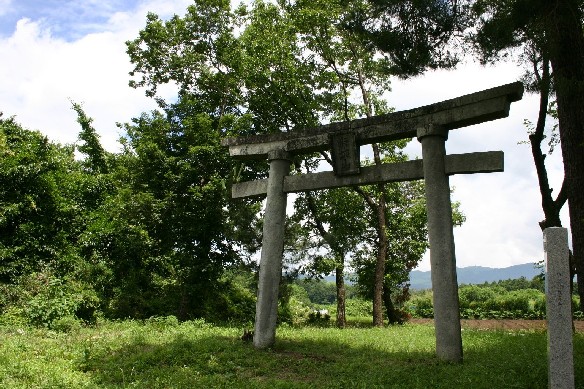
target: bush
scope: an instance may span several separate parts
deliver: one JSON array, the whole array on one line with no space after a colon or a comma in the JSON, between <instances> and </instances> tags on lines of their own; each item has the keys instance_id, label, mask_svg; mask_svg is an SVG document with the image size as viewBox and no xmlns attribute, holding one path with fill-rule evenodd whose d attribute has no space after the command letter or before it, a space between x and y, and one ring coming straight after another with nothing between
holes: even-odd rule
<instances>
[{"instance_id":1,"label":"bush","mask_svg":"<svg viewBox=\"0 0 584 389\"><path fill-rule=\"evenodd\" d=\"M537 289L523 289L507 291L499 286L464 285L459 288L460 314L461 318L468 319L541 319L545 317L545 295ZM433 318L431 292L425 291L415 293L409 301L408 308L413 317L426 318Z\"/></svg>"},{"instance_id":2,"label":"bush","mask_svg":"<svg viewBox=\"0 0 584 389\"><path fill-rule=\"evenodd\" d=\"M433 305L432 300L433 296L432 291L428 290L420 292L415 292L406 304L406 308L408 312L412 317L421 318L433 318Z\"/></svg>"},{"instance_id":3,"label":"bush","mask_svg":"<svg viewBox=\"0 0 584 389\"><path fill-rule=\"evenodd\" d=\"M286 301L280 301L278 308L278 321L281 323L286 323L295 326L301 325L305 323L308 319L309 315L312 310L311 306L307 305L302 301L296 298L296 297L293 293Z\"/></svg>"},{"instance_id":4,"label":"bush","mask_svg":"<svg viewBox=\"0 0 584 389\"><path fill-rule=\"evenodd\" d=\"M79 319L74 316L64 316L53 321L50 326L53 330L61 332L68 332L80 329L82 325Z\"/></svg>"},{"instance_id":5,"label":"bush","mask_svg":"<svg viewBox=\"0 0 584 389\"><path fill-rule=\"evenodd\" d=\"M24 315L23 309L16 306L11 306L6 308L5 308L0 316L0 325L6 326L23 327L29 324Z\"/></svg>"},{"instance_id":6,"label":"bush","mask_svg":"<svg viewBox=\"0 0 584 389\"><path fill-rule=\"evenodd\" d=\"M66 318L73 318L92 325L96 319L99 300L94 290L78 281L68 281L55 277L49 271L31 274L20 279L16 285L10 285L13 295L10 305L4 307L4 314L19 315L30 325L52 328L57 321Z\"/></svg>"},{"instance_id":7,"label":"bush","mask_svg":"<svg viewBox=\"0 0 584 389\"><path fill-rule=\"evenodd\" d=\"M466 285L459 288L459 302L461 310L468 309L474 309L482 305L491 300L495 300L497 296L502 292L491 287L483 287L475 285Z\"/></svg>"},{"instance_id":8,"label":"bush","mask_svg":"<svg viewBox=\"0 0 584 389\"><path fill-rule=\"evenodd\" d=\"M168 316L156 316L148 318L145 323L156 329L161 330L165 330L171 328L178 327L180 323L176 316L170 315Z\"/></svg>"},{"instance_id":9,"label":"bush","mask_svg":"<svg viewBox=\"0 0 584 389\"><path fill-rule=\"evenodd\" d=\"M372 315L373 307L371 301L364 300L360 298L352 298L346 300L345 305L345 312L347 317L351 316L352 317L366 317Z\"/></svg>"}]
</instances>

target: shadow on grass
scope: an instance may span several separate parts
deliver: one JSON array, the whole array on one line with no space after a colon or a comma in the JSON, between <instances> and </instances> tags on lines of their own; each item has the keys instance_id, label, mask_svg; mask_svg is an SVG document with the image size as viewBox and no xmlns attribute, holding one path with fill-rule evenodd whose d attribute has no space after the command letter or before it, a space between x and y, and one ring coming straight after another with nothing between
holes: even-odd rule
<instances>
[{"instance_id":1,"label":"shadow on grass","mask_svg":"<svg viewBox=\"0 0 584 389\"><path fill-rule=\"evenodd\" d=\"M255 350L251 344L242 342L239 337L213 334L212 329L195 335L188 333L177 333L164 342L151 341L138 337L119 347L103 345L87 351L79 366L100 387L183 388L460 388L547 388L546 334L541 332L464 331L465 362L460 365L441 362L435 357L433 349L433 330L418 331L407 327L394 329L353 329L328 332L324 330L287 330L278 340L274 348L262 351ZM578 334L575 339L576 388L584 388L584 336Z\"/></svg>"}]
</instances>

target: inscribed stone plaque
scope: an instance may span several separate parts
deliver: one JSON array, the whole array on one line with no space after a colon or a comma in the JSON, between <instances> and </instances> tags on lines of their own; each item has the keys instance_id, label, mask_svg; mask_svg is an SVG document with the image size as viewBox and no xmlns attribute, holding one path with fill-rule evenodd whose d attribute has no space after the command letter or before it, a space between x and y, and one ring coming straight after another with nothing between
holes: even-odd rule
<instances>
[{"instance_id":1,"label":"inscribed stone plaque","mask_svg":"<svg viewBox=\"0 0 584 389\"><path fill-rule=\"evenodd\" d=\"M329 135L330 139L333 164L333 170L335 175L340 176L359 174L360 162L360 157L359 148L355 142L355 132L338 132Z\"/></svg>"}]
</instances>

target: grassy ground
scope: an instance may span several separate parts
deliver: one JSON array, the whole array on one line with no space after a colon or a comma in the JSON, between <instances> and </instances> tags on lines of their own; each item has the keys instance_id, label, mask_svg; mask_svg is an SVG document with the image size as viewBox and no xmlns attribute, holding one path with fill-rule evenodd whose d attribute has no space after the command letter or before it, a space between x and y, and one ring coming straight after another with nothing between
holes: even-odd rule
<instances>
[{"instance_id":1,"label":"grassy ground","mask_svg":"<svg viewBox=\"0 0 584 389\"><path fill-rule=\"evenodd\" d=\"M546 332L542 331L525 331L463 330L464 363L459 366L438 361L434 355L434 333L432 325L414 324L385 328L298 328L282 327L278 329L276 347L267 351L256 351L251 344L241 341L242 328L213 326L200 322L179 323L164 319L143 324L135 322L103 323L94 328L83 328L64 333L28 328L0 327L0 387L5 388L526 388L547 388ZM584 334L575 334L575 357L576 387L584 389Z\"/></svg>"}]
</instances>

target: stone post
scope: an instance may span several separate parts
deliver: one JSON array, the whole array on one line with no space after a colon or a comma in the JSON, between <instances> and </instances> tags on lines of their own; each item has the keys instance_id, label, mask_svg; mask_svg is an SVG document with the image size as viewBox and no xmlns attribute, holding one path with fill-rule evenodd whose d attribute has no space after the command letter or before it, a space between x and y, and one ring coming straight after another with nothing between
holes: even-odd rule
<instances>
[{"instance_id":1,"label":"stone post","mask_svg":"<svg viewBox=\"0 0 584 389\"><path fill-rule=\"evenodd\" d=\"M258 288L258 297L256 307L256 317L253 343L256 348L261 349L271 347L275 341L279 285L281 277L286 211L286 195L283 191L283 185L284 177L289 173L290 163L287 153L281 150L276 150L267 154L270 165L268 181L266 205L264 217L263 233Z\"/></svg>"},{"instance_id":2,"label":"stone post","mask_svg":"<svg viewBox=\"0 0 584 389\"><path fill-rule=\"evenodd\" d=\"M448 130L440 127L429 124L417 130L417 136L422 145L423 166L427 207L433 301L436 338L436 353L440 359L451 362L460 363L463 359L458 293L452 214L450 195L449 179L445 172L445 142L448 136Z\"/></svg>"},{"instance_id":3,"label":"stone post","mask_svg":"<svg viewBox=\"0 0 584 389\"><path fill-rule=\"evenodd\" d=\"M574 389L573 340L570 283L569 255L568 246L568 236L566 228L552 227L544 230L544 245L546 269L546 313L548 329L548 387L555 389Z\"/></svg>"}]
</instances>

